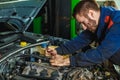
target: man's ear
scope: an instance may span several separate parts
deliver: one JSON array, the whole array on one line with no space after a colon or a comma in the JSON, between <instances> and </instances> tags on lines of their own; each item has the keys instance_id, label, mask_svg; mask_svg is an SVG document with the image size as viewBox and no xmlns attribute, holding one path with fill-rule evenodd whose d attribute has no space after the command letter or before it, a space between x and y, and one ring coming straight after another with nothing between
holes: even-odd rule
<instances>
[{"instance_id":1,"label":"man's ear","mask_svg":"<svg viewBox=\"0 0 120 80\"><path fill-rule=\"evenodd\" d=\"M94 19L95 17L95 11L93 10L89 10L88 13L89 18Z\"/></svg>"}]
</instances>

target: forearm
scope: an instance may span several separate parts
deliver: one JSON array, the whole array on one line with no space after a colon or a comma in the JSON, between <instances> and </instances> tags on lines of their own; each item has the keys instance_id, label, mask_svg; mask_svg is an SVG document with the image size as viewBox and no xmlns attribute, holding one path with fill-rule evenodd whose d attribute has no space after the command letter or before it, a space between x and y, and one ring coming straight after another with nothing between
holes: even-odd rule
<instances>
[{"instance_id":1,"label":"forearm","mask_svg":"<svg viewBox=\"0 0 120 80\"><path fill-rule=\"evenodd\" d=\"M84 53L79 53L74 56L71 56L70 59L70 65L73 66L88 66L93 65L100 64L107 60L109 60L114 54L115 56L115 54L119 49L119 48L114 46L113 48L113 45L114 44L107 44L109 45L105 44L107 45L100 46L95 49L91 49L87 51ZM112 47L110 47L111 45Z\"/></svg>"},{"instance_id":2,"label":"forearm","mask_svg":"<svg viewBox=\"0 0 120 80\"><path fill-rule=\"evenodd\" d=\"M75 53L75 51L79 50L90 44L93 40L95 36L94 35L94 34L88 31L85 31L83 32L79 35L73 39L68 42L67 42L64 44L62 44L57 48L56 49L59 55L60 54L68 54Z\"/></svg>"},{"instance_id":3,"label":"forearm","mask_svg":"<svg viewBox=\"0 0 120 80\"><path fill-rule=\"evenodd\" d=\"M98 50L92 50L90 51L89 51L85 53L79 53L74 56L71 56L70 59L70 66L89 66L102 63L103 61L103 59L101 55L99 55L101 54L96 51Z\"/></svg>"}]
</instances>

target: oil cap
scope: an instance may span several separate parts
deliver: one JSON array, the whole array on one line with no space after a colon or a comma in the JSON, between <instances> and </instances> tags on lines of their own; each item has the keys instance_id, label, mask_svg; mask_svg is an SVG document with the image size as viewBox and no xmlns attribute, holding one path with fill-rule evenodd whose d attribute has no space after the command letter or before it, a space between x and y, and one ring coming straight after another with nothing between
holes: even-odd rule
<instances>
[{"instance_id":1,"label":"oil cap","mask_svg":"<svg viewBox=\"0 0 120 80\"><path fill-rule=\"evenodd\" d=\"M27 42L23 41L21 41L20 44L21 47L23 47L27 46Z\"/></svg>"}]
</instances>

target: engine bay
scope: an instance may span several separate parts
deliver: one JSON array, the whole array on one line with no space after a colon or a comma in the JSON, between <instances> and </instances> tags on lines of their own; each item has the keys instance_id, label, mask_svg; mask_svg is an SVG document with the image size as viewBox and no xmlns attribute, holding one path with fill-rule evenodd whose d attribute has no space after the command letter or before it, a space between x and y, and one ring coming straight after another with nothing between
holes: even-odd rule
<instances>
[{"instance_id":1,"label":"engine bay","mask_svg":"<svg viewBox=\"0 0 120 80\"><path fill-rule=\"evenodd\" d=\"M30 40L28 37L20 38L10 39L12 42L0 47L0 80L119 80L119 77L112 66L107 65L107 67L103 64L104 65L98 65L86 67L82 68L83 67L73 67L67 66L59 67L51 66L50 62L49 61L50 58L44 55L45 47L50 46L59 46L59 45L64 43L69 40L50 36L44 36L40 34L39 35L37 34L33 36L32 37L33 33L27 33L25 34L31 37ZM29 41L33 40L32 41L32 42ZM15 41L12 41L13 40ZM34 42L35 41L37 42ZM109 69L108 67L109 66Z\"/></svg>"}]
</instances>

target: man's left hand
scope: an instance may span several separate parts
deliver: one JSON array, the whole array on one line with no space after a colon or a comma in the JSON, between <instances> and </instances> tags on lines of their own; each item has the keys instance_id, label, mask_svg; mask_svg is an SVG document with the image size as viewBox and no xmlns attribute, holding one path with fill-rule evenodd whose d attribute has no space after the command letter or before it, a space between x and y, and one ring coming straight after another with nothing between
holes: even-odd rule
<instances>
[{"instance_id":1,"label":"man's left hand","mask_svg":"<svg viewBox=\"0 0 120 80\"><path fill-rule=\"evenodd\" d=\"M70 64L70 62L69 57L62 56L57 54L56 56L52 56L52 57L50 61L51 65L54 66L69 66Z\"/></svg>"}]
</instances>

